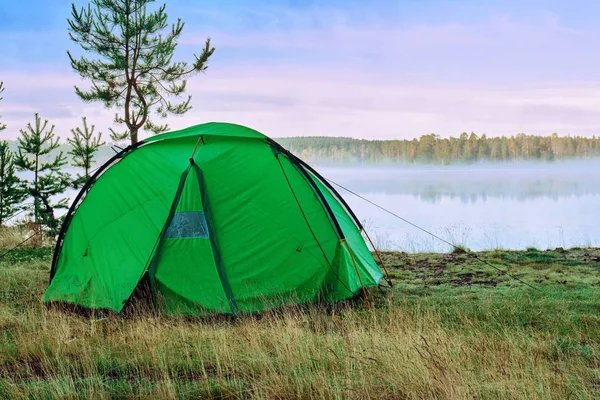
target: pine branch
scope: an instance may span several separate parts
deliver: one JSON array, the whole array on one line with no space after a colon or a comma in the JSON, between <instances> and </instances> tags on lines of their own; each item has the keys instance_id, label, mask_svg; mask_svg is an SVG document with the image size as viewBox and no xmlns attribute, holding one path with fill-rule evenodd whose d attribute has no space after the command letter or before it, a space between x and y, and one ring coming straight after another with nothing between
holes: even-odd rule
<instances>
[{"instance_id":1,"label":"pine branch","mask_svg":"<svg viewBox=\"0 0 600 400\"><path fill-rule=\"evenodd\" d=\"M83 130L80 126L71 130L72 136L66 140L71 144L72 148L68 153L72 156L72 165L84 169L84 175L78 175L78 178L74 182L75 187L78 187L81 182L85 183L89 177L89 173L92 167L94 159L94 153L97 152L100 147L106 143L102 141L102 134L100 131L97 136L94 133L95 129L95 125L88 126L86 117L82 117Z\"/></svg>"},{"instance_id":2,"label":"pine branch","mask_svg":"<svg viewBox=\"0 0 600 400\"><path fill-rule=\"evenodd\" d=\"M27 192L22 181L16 176L15 171L14 154L9 150L8 142L2 141L0 144L0 227L5 222L23 209L22 202L27 198Z\"/></svg>"},{"instance_id":3,"label":"pine branch","mask_svg":"<svg viewBox=\"0 0 600 400\"><path fill-rule=\"evenodd\" d=\"M149 115L154 110L161 119L171 115L180 115L190 110L190 98L176 104L169 103L169 98L181 96L186 90L185 78L206 70L209 59L215 51L208 38L200 55L194 55L194 63L174 62L173 57L185 24L179 19L169 27L165 4L152 11L148 7L154 0L91 0L89 5L79 10L72 4L71 16L68 20L70 39L93 58L82 56L77 58L67 52L72 67L81 77L91 81L91 89L85 90L75 87L76 94L83 102L101 102L108 108L122 108L121 114L115 119L115 123L125 126L133 144L137 139L137 134L140 128L146 129ZM111 130L111 136L121 138L122 134ZM149 127L163 127L168 125L156 125L151 121Z\"/></svg>"}]
</instances>

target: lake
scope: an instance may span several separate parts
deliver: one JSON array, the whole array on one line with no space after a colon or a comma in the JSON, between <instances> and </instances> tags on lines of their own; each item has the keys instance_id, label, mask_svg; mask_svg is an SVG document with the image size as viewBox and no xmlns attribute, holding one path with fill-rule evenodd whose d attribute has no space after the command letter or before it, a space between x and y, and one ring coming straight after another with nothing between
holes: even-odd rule
<instances>
[{"instance_id":1,"label":"lake","mask_svg":"<svg viewBox=\"0 0 600 400\"><path fill-rule=\"evenodd\" d=\"M546 248L600 245L600 161L573 161L542 164L480 164L468 166L433 167L379 166L314 166L322 175L356 192L362 196L452 243L476 250L500 248L511 249L524 249L528 247ZM337 189L355 212L378 247L411 252L422 251L448 251L451 247L347 192ZM77 191L69 190L68 197L74 198ZM78 171L68 168L72 174ZM64 209L57 212L60 216Z\"/></svg>"},{"instance_id":2,"label":"lake","mask_svg":"<svg viewBox=\"0 0 600 400\"><path fill-rule=\"evenodd\" d=\"M600 245L600 161L572 161L541 164L498 164L440 167L371 166L347 167L315 166L317 170L324 176L348 188L417 225L455 244L478 250L500 248L510 249L570 247L577 246ZM451 248L442 242L341 189L337 188L361 221L378 247L408 251L447 251Z\"/></svg>"}]
</instances>

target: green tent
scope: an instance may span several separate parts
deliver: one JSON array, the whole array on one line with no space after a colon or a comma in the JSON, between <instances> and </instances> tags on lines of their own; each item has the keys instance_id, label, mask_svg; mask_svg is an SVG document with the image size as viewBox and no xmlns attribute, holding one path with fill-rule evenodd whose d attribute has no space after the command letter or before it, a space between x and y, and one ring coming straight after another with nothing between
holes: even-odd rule
<instances>
[{"instance_id":1,"label":"green tent","mask_svg":"<svg viewBox=\"0 0 600 400\"><path fill-rule=\"evenodd\" d=\"M208 123L148 138L125 149L102 166L78 195L66 217L55 249L50 282L43 299L120 312L140 282L149 282L156 306L165 313L199 314L216 313L248 313L289 304L323 301L335 301L350 298L365 287L378 285L382 275L361 235L361 224L340 196L316 171L275 142L257 131L238 125L222 123Z\"/></svg>"}]
</instances>

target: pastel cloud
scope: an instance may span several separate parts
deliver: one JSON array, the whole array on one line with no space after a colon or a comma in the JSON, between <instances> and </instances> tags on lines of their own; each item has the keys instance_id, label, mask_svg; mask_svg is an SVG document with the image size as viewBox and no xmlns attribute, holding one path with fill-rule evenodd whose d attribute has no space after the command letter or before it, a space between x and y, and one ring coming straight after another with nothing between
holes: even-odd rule
<instances>
[{"instance_id":1,"label":"pastel cloud","mask_svg":"<svg viewBox=\"0 0 600 400\"><path fill-rule=\"evenodd\" d=\"M600 116L598 105L600 83L566 83L551 85L489 85L388 83L382 76L369 77L357 72L316 69L270 68L223 68L192 79L189 84L189 92L193 95L194 108L185 116L169 120L173 129L213 120L234 122L249 125L272 136L327 135L378 138L409 138L432 132L446 136L472 130L490 135L514 134L520 132L549 134L553 132L590 135L600 132ZM80 116L85 115L104 132L111 126L114 113L98 105L84 104L75 98L72 87L79 80L74 74L20 75L9 75L7 81L21 89L17 100L6 94L2 112L9 127L6 136L12 139L36 111L56 125L59 133L64 134L79 123Z\"/></svg>"},{"instance_id":2,"label":"pastel cloud","mask_svg":"<svg viewBox=\"0 0 600 400\"><path fill-rule=\"evenodd\" d=\"M249 125L272 136L325 135L377 138L410 138L432 132L446 136L468 131L498 135L522 132L541 134L551 133L592 135L600 133L600 56L589 49L600 47L600 33L597 28L566 26L558 14L542 10L529 17L515 17L510 14L495 14L486 19L468 22L449 19L440 23L413 23L404 25L383 13L352 15L334 8L284 8L262 11L243 9L243 22L238 21L239 14L188 7L185 14L189 20L178 54L189 54L203 44L206 37L211 36L218 49L206 75L192 78L188 84L194 107L188 115L168 121L173 129L213 120L228 121ZM37 111L57 125L57 132L65 136L84 114L105 133L112 122L115 113L97 104L83 104L74 95L73 85L82 83L71 71L62 48L52 54L63 54L61 61L46 65L40 62L20 68L0 66L0 79L5 82L6 90L0 111L9 128L3 136L13 139ZM194 14L214 22L201 30L194 25ZM35 34L19 36L20 46L35 40ZM186 8L174 2L176 13Z\"/></svg>"}]
</instances>

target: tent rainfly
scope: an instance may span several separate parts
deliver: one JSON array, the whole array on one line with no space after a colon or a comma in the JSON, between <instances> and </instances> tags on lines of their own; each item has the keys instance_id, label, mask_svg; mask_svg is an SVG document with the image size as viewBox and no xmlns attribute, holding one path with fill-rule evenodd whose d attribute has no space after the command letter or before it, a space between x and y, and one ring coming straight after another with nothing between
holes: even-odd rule
<instances>
[{"instance_id":1,"label":"tent rainfly","mask_svg":"<svg viewBox=\"0 0 600 400\"><path fill-rule=\"evenodd\" d=\"M362 226L348 206L331 185L312 168L271 139L252 129L228 123L207 123L149 138L126 148L101 167L77 196L64 221L55 249L49 285L43 296L44 302L64 302L91 308L121 311L140 282L149 281L154 302L160 311L169 314L200 315L215 313L238 314L255 312L285 305L322 301L333 302L352 297L365 287L378 285L383 276L361 236Z\"/></svg>"}]
</instances>

